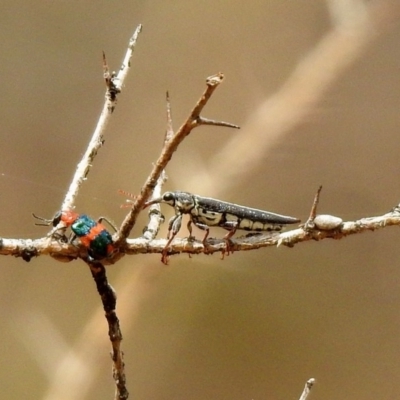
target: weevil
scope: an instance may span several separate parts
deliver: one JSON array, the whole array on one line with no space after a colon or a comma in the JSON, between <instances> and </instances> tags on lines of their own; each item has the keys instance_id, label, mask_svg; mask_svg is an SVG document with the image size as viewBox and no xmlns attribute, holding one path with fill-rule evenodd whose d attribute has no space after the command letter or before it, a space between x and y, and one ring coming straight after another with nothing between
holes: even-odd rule
<instances>
[{"instance_id":1,"label":"weevil","mask_svg":"<svg viewBox=\"0 0 400 400\"><path fill-rule=\"evenodd\" d=\"M183 216L183 214L188 214L190 219L187 225L189 232L189 239L193 239L192 230L192 223L199 228L206 231L203 241L203 245L206 246L206 240L209 234L209 227L221 227L229 231L224 237L227 244L227 249L229 252L229 240L238 229L243 230L256 232L265 231L280 231L284 225L297 223L301 221L294 217L286 216L243 206L193 194L181 191L176 191L172 192L166 192L160 197L149 201L145 203L145 207L158 203L167 203L175 209L175 215L169 220L168 227L167 243L162 254L162 261L166 263L168 248L174 238L180 230Z\"/></svg>"},{"instance_id":2,"label":"weevil","mask_svg":"<svg viewBox=\"0 0 400 400\"><path fill-rule=\"evenodd\" d=\"M43 223L36 223L36 225L42 225L46 226L53 225L55 228L62 220L66 227L70 227L74 235L69 242L72 242L76 236L79 238L84 247L86 247L88 252L89 260L100 260L110 256L115 251L111 234L107 230L101 222L105 220L110 223L107 219L103 217L96 221L84 214L80 215L74 211L68 210L70 211L57 212L53 219L45 219L32 214L37 219L43 221Z\"/></svg>"}]
</instances>

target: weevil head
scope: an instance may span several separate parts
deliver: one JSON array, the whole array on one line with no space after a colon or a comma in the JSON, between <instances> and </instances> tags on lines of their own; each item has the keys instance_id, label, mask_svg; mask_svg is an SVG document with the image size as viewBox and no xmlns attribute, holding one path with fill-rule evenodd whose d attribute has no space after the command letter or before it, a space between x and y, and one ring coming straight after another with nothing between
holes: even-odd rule
<instances>
[{"instance_id":1,"label":"weevil head","mask_svg":"<svg viewBox=\"0 0 400 400\"><path fill-rule=\"evenodd\" d=\"M159 203L165 203L170 205L173 206L175 205L175 196L174 192L165 192L162 196L149 201L144 204L144 208L146 208L151 205Z\"/></svg>"},{"instance_id":2,"label":"weevil head","mask_svg":"<svg viewBox=\"0 0 400 400\"><path fill-rule=\"evenodd\" d=\"M159 198L150 201L145 203L145 207L154 204L159 203L163 203L167 204L184 213L190 212L190 211L195 205L193 198L191 194L187 192L176 191L174 192L166 192Z\"/></svg>"},{"instance_id":3,"label":"weevil head","mask_svg":"<svg viewBox=\"0 0 400 400\"><path fill-rule=\"evenodd\" d=\"M173 192L166 192L162 195L161 200L162 198L161 202L168 204L173 207L174 206L177 199L177 197L175 193Z\"/></svg>"},{"instance_id":4,"label":"weevil head","mask_svg":"<svg viewBox=\"0 0 400 400\"><path fill-rule=\"evenodd\" d=\"M194 196L191 194L187 192L178 191L176 192L170 192L170 195L172 195L174 199L173 203L169 202L168 204L172 205L175 209L180 211L182 213L188 213L195 207L195 203ZM168 192L163 195L164 196L168 194Z\"/></svg>"}]
</instances>

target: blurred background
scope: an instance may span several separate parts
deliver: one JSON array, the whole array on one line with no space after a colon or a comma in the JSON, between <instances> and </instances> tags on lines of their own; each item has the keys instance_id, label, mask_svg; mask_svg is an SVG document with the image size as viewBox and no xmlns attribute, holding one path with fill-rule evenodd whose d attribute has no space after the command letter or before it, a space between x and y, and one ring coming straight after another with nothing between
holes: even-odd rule
<instances>
[{"instance_id":1,"label":"blurred background","mask_svg":"<svg viewBox=\"0 0 400 400\"><path fill-rule=\"evenodd\" d=\"M0 170L1 236L9 238L39 238L47 233L46 228L35 227L31 212L50 218L59 208L77 164L88 143L103 104L105 88L102 76L102 50L111 69L118 70L131 35L138 24L143 24L129 76L105 136L105 141L79 197L76 210L95 216L105 215L119 224L125 215L117 189L138 193L160 151L165 129L165 91L170 92L175 130L182 123L205 88L205 78L221 71L226 77L202 115L239 124L241 131L205 126L193 131L174 156L167 170L169 178L164 190L185 190L306 220L318 185L324 185L319 213L330 213L348 220L383 214L400 202L400 134L400 4L396 1L325 0L297 1L198 1L39 1L15 1L3 6L0 16L1 144ZM165 268L158 255L129 256L107 269L109 278L118 294L118 312L121 322L128 388L132 399L216 399L249 400L298 398L307 379L316 378L312 399L382 399L400 397L400 267L397 228L389 228L336 241L307 242L290 249L284 247L237 253L221 261L219 255L175 256ZM112 399L114 392L106 322L90 271L81 260L65 264L44 256L29 262L2 256L0 288L1 398L58 399ZM131 237L139 237L147 219L144 212ZM173 213L167 205L162 210L168 219ZM211 235L221 237L225 232L215 228ZM159 237L167 235L165 224ZM178 236L188 235L184 227Z\"/></svg>"}]
</instances>

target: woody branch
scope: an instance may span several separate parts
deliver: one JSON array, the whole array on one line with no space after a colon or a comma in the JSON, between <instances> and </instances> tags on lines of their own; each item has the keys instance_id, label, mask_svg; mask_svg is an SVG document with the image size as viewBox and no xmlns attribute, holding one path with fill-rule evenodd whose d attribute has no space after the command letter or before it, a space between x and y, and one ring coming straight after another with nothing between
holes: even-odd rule
<instances>
[{"instance_id":1,"label":"woody branch","mask_svg":"<svg viewBox=\"0 0 400 400\"><path fill-rule=\"evenodd\" d=\"M239 128L237 125L226 122L207 119L201 116L201 112L211 97L215 90L222 82L224 78L224 74L220 73L209 77L206 81L206 89L192 110L189 116L175 134L172 133L172 122L170 118L170 114L168 114L168 128L170 133L167 135L161 153L152 170L145 182L140 193L133 202L131 210L123 222L119 231L116 242L117 246L127 238L135 223L138 215L142 209L146 201L149 197L162 173L180 144L191 132L195 128L202 125L211 125L235 128ZM167 111L170 112L170 107Z\"/></svg>"},{"instance_id":2,"label":"woody branch","mask_svg":"<svg viewBox=\"0 0 400 400\"><path fill-rule=\"evenodd\" d=\"M80 187L86 178L92 166L93 161L104 141L103 135L117 103L117 94L121 91L129 70L130 62L138 37L142 29L140 24L136 29L130 40L126 54L118 74L110 72L108 68L104 53L103 54L104 77L107 87L104 104L96 127L86 150L81 160L78 165L62 205L61 211L72 209L79 191Z\"/></svg>"}]
</instances>

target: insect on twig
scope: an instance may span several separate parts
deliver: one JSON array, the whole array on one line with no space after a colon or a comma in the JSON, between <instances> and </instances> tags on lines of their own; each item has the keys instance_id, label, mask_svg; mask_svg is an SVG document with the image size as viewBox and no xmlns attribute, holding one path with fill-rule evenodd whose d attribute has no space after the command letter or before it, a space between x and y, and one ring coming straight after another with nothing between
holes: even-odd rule
<instances>
[{"instance_id":1,"label":"insect on twig","mask_svg":"<svg viewBox=\"0 0 400 400\"><path fill-rule=\"evenodd\" d=\"M46 219L33 214L32 214L35 219L42 221L41 223L36 223L36 225L43 226L48 226L52 225L55 229L60 222L65 223L65 227L70 227L74 235L68 241L72 243L77 236L88 252L88 257L89 261L100 260L111 256L116 250L113 241L112 236L101 222L106 221L116 230L114 226L107 218L103 217L96 221L84 214L79 214L70 210L69 211L57 212L53 219ZM54 235L58 232L53 230L52 235L58 237Z\"/></svg>"},{"instance_id":2,"label":"insect on twig","mask_svg":"<svg viewBox=\"0 0 400 400\"><path fill-rule=\"evenodd\" d=\"M191 223L199 228L206 231L203 241L203 245L206 246L206 240L209 234L209 227L221 227L229 231L224 237L226 244L226 248L229 254L230 239L238 229L256 232L265 231L280 231L284 225L297 223L301 221L296 218L273 213L226 202L181 191L165 192L161 197L152 200L145 203L145 208L156 203L166 203L175 208L175 214L169 221L168 228L167 243L162 252L162 262L167 263L168 249L170 244L181 228L183 214L188 214L190 219L187 225L189 232L189 239L193 240Z\"/></svg>"}]
</instances>

